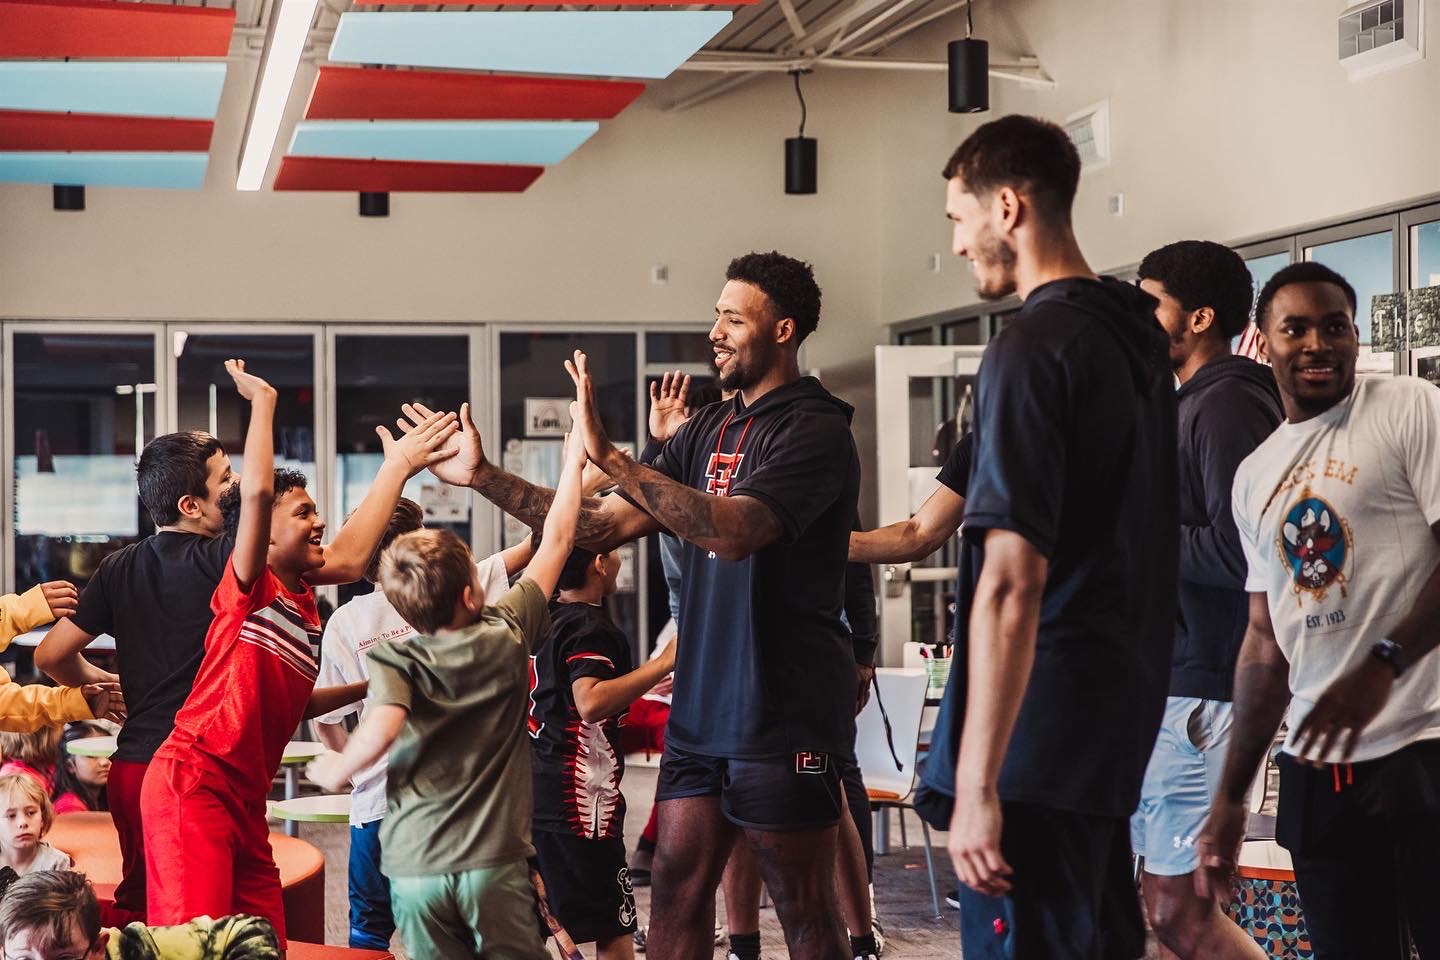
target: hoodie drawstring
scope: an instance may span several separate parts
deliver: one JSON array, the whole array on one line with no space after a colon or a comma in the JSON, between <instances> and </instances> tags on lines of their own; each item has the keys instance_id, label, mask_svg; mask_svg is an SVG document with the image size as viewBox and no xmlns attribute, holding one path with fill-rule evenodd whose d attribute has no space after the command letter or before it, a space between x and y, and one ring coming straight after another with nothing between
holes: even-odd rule
<instances>
[{"instance_id":1,"label":"hoodie drawstring","mask_svg":"<svg viewBox=\"0 0 1440 960\"><path fill-rule=\"evenodd\" d=\"M1340 769L1343 765L1345 769L1345 786L1353 785L1353 764L1346 763L1344 764L1332 764L1332 773L1334 788L1334 792L1338 794L1342 791Z\"/></svg>"}]
</instances>

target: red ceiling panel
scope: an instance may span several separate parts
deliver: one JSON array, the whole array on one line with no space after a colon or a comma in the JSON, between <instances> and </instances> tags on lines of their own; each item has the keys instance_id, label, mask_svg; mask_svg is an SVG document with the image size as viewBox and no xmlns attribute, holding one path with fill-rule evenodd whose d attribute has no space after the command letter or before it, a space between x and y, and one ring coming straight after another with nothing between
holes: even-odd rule
<instances>
[{"instance_id":1,"label":"red ceiling panel","mask_svg":"<svg viewBox=\"0 0 1440 960\"><path fill-rule=\"evenodd\" d=\"M614 118L644 91L644 83L530 77L419 70L395 70L328 66L320 68L305 116L309 119L538 120L598 120Z\"/></svg>"},{"instance_id":2,"label":"red ceiling panel","mask_svg":"<svg viewBox=\"0 0 1440 960\"><path fill-rule=\"evenodd\" d=\"M284 156L274 184L274 190L369 192L523 192L545 171L541 166L435 163Z\"/></svg>"},{"instance_id":3,"label":"red ceiling panel","mask_svg":"<svg viewBox=\"0 0 1440 960\"><path fill-rule=\"evenodd\" d=\"M209 151L214 122L199 120L0 110L0 151Z\"/></svg>"},{"instance_id":4,"label":"red ceiling panel","mask_svg":"<svg viewBox=\"0 0 1440 960\"><path fill-rule=\"evenodd\" d=\"M128 2L120 0L0 0L0 58L121 57L222 57L227 55L235 18L234 9Z\"/></svg>"}]
</instances>

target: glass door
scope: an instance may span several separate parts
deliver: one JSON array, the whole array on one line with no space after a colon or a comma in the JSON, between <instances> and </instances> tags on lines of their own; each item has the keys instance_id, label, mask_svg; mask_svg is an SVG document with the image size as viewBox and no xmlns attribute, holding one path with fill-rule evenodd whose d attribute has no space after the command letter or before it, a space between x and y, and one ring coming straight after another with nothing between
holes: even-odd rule
<instances>
[{"instance_id":1,"label":"glass door","mask_svg":"<svg viewBox=\"0 0 1440 960\"><path fill-rule=\"evenodd\" d=\"M7 520L5 590L22 591L47 580L67 579L83 587L105 556L152 533L154 525L138 499L134 470L139 452L157 432L159 326L78 324L53 325L16 323L5 326L4 358L8 398L4 433L5 493L13 508Z\"/></svg>"},{"instance_id":2,"label":"glass door","mask_svg":"<svg viewBox=\"0 0 1440 960\"><path fill-rule=\"evenodd\" d=\"M876 347L876 421L887 426L877 434L878 526L909 518L935 489L939 465L968 425L969 400L984 348L979 346L895 346ZM954 584L957 573L953 541L918 564L882 565L881 636L880 664L901 665L906 641L937 643L947 640L954 606ZM953 397L953 408L946 405L945 396Z\"/></svg>"},{"instance_id":3,"label":"glass door","mask_svg":"<svg viewBox=\"0 0 1440 960\"><path fill-rule=\"evenodd\" d=\"M1404 301L1403 328L1407 347L1405 370L1412 375L1420 377L1440 386L1440 204L1406 212L1401 218L1408 253L1406 267L1408 289Z\"/></svg>"}]
</instances>

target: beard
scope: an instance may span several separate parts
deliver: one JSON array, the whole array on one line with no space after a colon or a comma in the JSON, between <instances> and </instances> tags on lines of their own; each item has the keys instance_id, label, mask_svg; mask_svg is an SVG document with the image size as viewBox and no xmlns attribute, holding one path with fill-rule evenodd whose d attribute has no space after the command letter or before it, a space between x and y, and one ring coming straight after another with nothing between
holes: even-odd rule
<instances>
[{"instance_id":1,"label":"beard","mask_svg":"<svg viewBox=\"0 0 1440 960\"><path fill-rule=\"evenodd\" d=\"M984 269L984 276L976 269L976 294L985 300L992 301L1002 299L1016 291L1015 268L1017 257L1015 251L987 227L986 231L976 244L975 266Z\"/></svg>"}]
</instances>

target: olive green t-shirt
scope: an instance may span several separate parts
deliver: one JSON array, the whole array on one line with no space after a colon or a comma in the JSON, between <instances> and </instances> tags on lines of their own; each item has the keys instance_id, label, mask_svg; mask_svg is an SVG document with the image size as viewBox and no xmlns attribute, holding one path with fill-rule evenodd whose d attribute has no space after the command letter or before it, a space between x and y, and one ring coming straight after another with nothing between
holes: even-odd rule
<instances>
[{"instance_id":1,"label":"olive green t-shirt","mask_svg":"<svg viewBox=\"0 0 1440 960\"><path fill-rule=\"evenodd\" d=\"M530 830L532 813L530 755L527 728L530 650L542 639L549 623L547 599L533 581L524 577L466 629L378 644L370 652L370 697L374 703L405 707L409 717L389 753L386 815L381 829L382 869L391 876L439 875L498 865L533 856Z\"/></svg>"}]
</instances>

